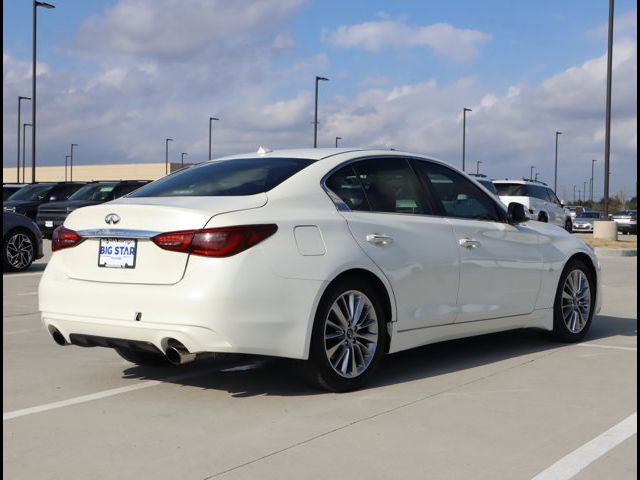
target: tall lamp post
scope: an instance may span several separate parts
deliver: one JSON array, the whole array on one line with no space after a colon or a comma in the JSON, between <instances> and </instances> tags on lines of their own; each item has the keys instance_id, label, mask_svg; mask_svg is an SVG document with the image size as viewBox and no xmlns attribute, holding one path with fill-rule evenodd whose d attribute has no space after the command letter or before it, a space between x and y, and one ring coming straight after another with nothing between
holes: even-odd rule
<instances>
[{"instance_id":1,"label":"tall lamp post","mask_svg":"<svg viewBox=\"0 0 640 480\"><path fill-rule=\"evenodd\" d=\"M530 177L528 178L533 179L533 171L535 168L535 166L530 166Z\"/></svg>"},{"instance_id":2,"label":"tall lamp post","mask_svg":"<svg viewBox=\"0 0 640 480\"><path fill-rule=\"evenodd\" d=\"M35 183L36 173L36 79L37 37L37 8L40 7L51 9L55 8L55 6L51 4L34 0L33 3L33 33L32 56L32 117L31 121L32 125L32 176L32 183Z\"/></svg>"},{"instance_id":3,"label":"tall lamp post","mask_svg":"<svg viewBox=\"0 0 640 480\"><path fill-rule=\"evenodd\" d=\"M338 148L338 141L342 139L342 137L336 136L335 139L335 147Z\"/></svg>"},{"instance_id":4,"label":"tall lamp post","mask_svg":"<svg viewBox=\"0 0 640 480\"><path fill-rule=\"evenodd\" d=\"M463 110L463 129L462 162L462 168L463 172L465 171L465 167L466 147L466 112L471 112L472 110L468 108L464 107Z\"/></svg>"},{"instance_id":5,"label":"tall lamp post","mask_svg":"<svg viewBox=\"0 0 640 480\"><path fill-rule=\"evenodd\" d=\"M608 42L607 67L606 105L605 138L605 147L604 170L605 174L604 181L604 208L605 218L608 219L609 211L609 192L610 158L610 141L611 119L611 101L612 79L612 62L613 38L614 16L614 0L609 0Z\"/></svg>"},{"instance_id":6,"label":"tall lamp post","mask_svg":"<svg viewBox=\"0 0 640 480\"><path fill-rule=\"evenodd\" d=\"M20 183L20 139L21 131L20 133L21 121L21 100L31 100L31 98L23 96L18 96L18 121L17 144L17 183Z\"/></svg>"},{"instance_id":7,"label":"tall lamp post","mask_svg":"<svg viewBox=\"0 0 640 480\"><path fill-rule=\"evenodd\" d=\"M165 141L165 175L168 175L169 171L168 148L168 145L170 141L174 141L173 140L172 138L166 138Z\"/></svg>"},{"instance_id":8,"label":"tall lamp post","mask_svg":"<svg viewBox=\"0 0 640 480\"><path fill-rule=\"evenodd\" d=\"M557 190L557 186L558 166L558 137L563 133L556 130L555 135L555 154L554 185L554 192L558 191Z\"/></svg>"},{"instance_id":9,"label":"tall lamp post","mask_svg":"<svg viewBox=\"0 0 640 480\"><path fill-rule=\"evenodd\" d=\"M71 145L70 152L69 172L69 181L73 181L73 161L74 147L80 146L77 144L72 143Z\"/></svg>"},{"instance_id":10,"label":"tall lamp post","mask_svg":"<svg viewBox=\"0 0 640 480\"><path fill-rule=\"evenodd\" d=\"M590 199L592 203L594 200L594 165L597 161L596 159L592 159L591 165L591 169L590 190Z\"/></svg>"},{"instance_id":11,"label":"tall lamp post","mask_svg":"<svg viewBox=\"0 0 640 480\"><path fill-rule=\"evenodd\" d=\"M477 167L476 172L477 176L479 173L479 168L480 164L484 163L481 161L477 161L476 164L477 162Z\"/></svg>"},{"instance_id":12,"label":"tall lamp post","mask_svg":"<svg viewBox=\"0 0 640 480\"><path fill-rule=\"evenodd\" d=\"M181 167L184 167L184 156L189 154L185 152L182 152L181 155Z\"/></svg>"},{"instance_id":13,"label":"tall lamp post","mask_svg":"<svg viewBox=\"0 0 640 480\"><path fill-rule=\"evenodd\" d=\"M328 81L329 79L325 77L317 76L315 78L315 103L314 126L314 148L317 148L317 136L318 116L318 85L319 81Z\"/></svg>"},{"instance_id":14,"label":"tall lamp post","mask_svg":"<svg viewBox=\"0 0 640 480\"><path fill-rule=\"evenodd\" d=\"M583 184L583 191L584 201L586 202L588 197L587 196L587 181L584 181Z\"/></svg>"},{"instance_id":15,"label":"tall lamp post","mask_svg":"<svg viewBox=\"0 0 640 480\"><path fill-rule=\"evenodd\" d=\"M576 201L576 190L577 186L575 185L573 185L573 201L574 205Z\"/></svg>"},{"instance_id":16,"label":"tall lamp post","mask_svg":"<svg viewBox=\"0 0 640 480\"><path fill-rule=\"evenodd\" d=\"M213 117L209 117L209 151L208 160L212 159L211 149L212 151L212 121L218 121L219 119L220 118Z\"/></svg>"},{"instance_id":17,"label":"tall lamp post","mask_svg":"<svg viewBox=\"0 0 640 480\"><path fill-rule=\"evenodd\" d=\"M70 157L70 155L65 155L65 181L67 181L67 173L68 161Z\"/></svg>"},{"instance_id":18,"label":"tall lamp post","mask_svg":"<svg viewBox=\"0 0 640 480\"><path fill-rule=\"evenodd\" d=\"M25 155L26 133L26 127L30 127L33 125L30 123L27 123L23 124L23 129L22 150L22 182L25 183L26 181L26 159Z\"/></svg>"}]
</instances>

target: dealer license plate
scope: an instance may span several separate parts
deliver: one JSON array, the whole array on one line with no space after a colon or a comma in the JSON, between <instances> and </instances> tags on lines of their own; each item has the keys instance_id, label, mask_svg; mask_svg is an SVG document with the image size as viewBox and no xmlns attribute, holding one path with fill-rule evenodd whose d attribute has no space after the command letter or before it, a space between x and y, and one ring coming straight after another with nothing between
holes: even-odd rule
<instances>
[{"instance_id":1,"label":"dealer license plate","mask_svg":"<svg viewBox=\"0 0 640 480\"><path fill-rule=\"evenodd\" d=\"M108 238L106 239L100 239L99 248L99 255L98 266L109 268L135 268L137 245L137 240L133 239L118 239Z\"/></svg>"},{"instance_id":2,"label":"dealer license plate","mask_svg":"<svg viewBox=\"0 0 640 480\"><path fill-rule=\"evenodd\" d=\"M45 221L45 227L49 228L53 227L53 221Z\"/></svg>"}]
</instances>

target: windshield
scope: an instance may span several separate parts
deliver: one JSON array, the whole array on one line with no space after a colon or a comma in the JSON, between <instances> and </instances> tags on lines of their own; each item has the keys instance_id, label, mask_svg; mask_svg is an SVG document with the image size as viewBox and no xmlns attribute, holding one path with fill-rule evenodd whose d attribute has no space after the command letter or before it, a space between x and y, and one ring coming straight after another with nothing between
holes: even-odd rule
<instances>
[{"instance_id":1,"label":"windshield","mask_svg":"<svg viewBox=\"0 0 640 480\"><path fill-rule=\"evenodd\" d=\"M68 200L80 200L103 201L108 200L110 193L115 189L116 183L112 184L93 184L85 185L69 197Z\"/></svg>"},{"instance_id":2,"label":"windshield","mask_svg":"<svg viewBox=\"0 0 640 480\"><path fill-rule=\"evenodd\" d=\"M526 189L526 185L522 184L510 183L495 183L496 190L500 196L527 196Z\"/></svg>"},{"instance_id":3,"label":"windshield","mask_svg":"<svg viewBox=\"0 0 640 480\"><path fill-rule=\"evenodd\" d=\"M490 180L478 179L478 182L491 192L495 194L497 194L497 190L495 186Z\"/></svg>"},{"instance_id":4,"label":"windshield","mask_svg":"<svg viewBox=\"0 0 640 480\"><path fill-rule=\"evenodd\" d=\"M22 188L9 197L8 200L34 201L38 201L42 200L47 197L48 193L54 188L54 185L41 185L35 184L37 185L28 185Z\"/></svg>"},{"instance_id":5,"label":"windshield","mask_svg":"<svg viewBox=\"0 0 640 480\"><path fill-rule=\"evenodd\" d=\"M252 195L268 191L275 187L288 178L312 163L312 160L292 158L250 158L246 159L223 160L210 162L183 170L142 187L128 197L198 196L239 196Z\"/></svg>"},{"instance_id":6,"label":"windshield","mask_svg":"<svg viewBox=\"0 0 640 480\"><path fill-rule=\"evenodd\" d=\"M593 218L595 219L600 218L600 213L598 212L585 212L579 215L582 218Z\"/></svg>"},{"instance_id":7,"label":"windshield","mask_svg":"<svg viewBox=\"0 0 640 480\"><path fill-rule=\"evenodd\" d=\"M614 213L614 216L635 216L637 215L637 211L635 210L625 210Z\"/></svg>"}]
</instances>

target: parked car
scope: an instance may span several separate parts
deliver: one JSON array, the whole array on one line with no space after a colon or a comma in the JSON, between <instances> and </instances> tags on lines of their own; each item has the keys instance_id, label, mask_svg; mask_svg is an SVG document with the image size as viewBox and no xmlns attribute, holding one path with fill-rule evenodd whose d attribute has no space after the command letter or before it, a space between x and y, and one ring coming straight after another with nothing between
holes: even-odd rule
<instances>
[{"instance_id":1,"label":"parked car","mask_svg":"<svg viewBox=\"0 0 640 480\"><path fill-rule=\"evenodd\" d=\"M472 177L488 190L495 195L499 197L498 192L492 180L488 179L486 175L480 174L467 174Z\"/></svg>"},{"instance_id":2,"label":"parked car","mask_svg":"<svg viewBox=\"0 0 640 480\"><path fill-rule=\"evenodd\" d=\"M76 209L81 207L103 203L130 193L150 181L145 180L125 180L121 181L106 181L92 182L83 186L70 196L66 200L46 203L39 206L36 218L36 222L46 238L51 238L52 231L57 227L63 224L68 214Z\"/></svg>"},{"instance_id":3,"label":"parked car","mask_svg":"<svg viewBox=\"0 0 640 480\"><path fill-rule=\"evenodd\" d=\"M3 270L14 272L22 271L30 267L33 261L43 257L42 235L37 226L33 221L26 216L14 213L3 212Z\"/></svg>"},{"instance_id":4,"label":"parked car","mask_svg":"<svg viewBox=\"0 0 640 480\"><path fill-rule=\"evenodd\" d=\"M7 183L3 184L3 201L7 200L9 197L26 185L27 184L13 183Z\"/></svg>"},{"instance_id":5,"label":"parked car","mask_svg":"<svg viewBox=\"0 0 640 480\"><path fill-rule=\"evenodd\" d=\"M52 236L53 254L39 285L39 307L44 325L58 344L113 347L123 358L138 364L185 363L215 351L277 356L301 360L301 369L318 385L333 392L359 388L374 373L384 354L445 340L525 327L549 330L560 340L572 342L582 340L600 306L599 264L591 247L561 229L539 222L529 222L521 203L506 206L465 174L444 163L419 155L394 151L323 149L264 151L229 157L203 163L157 180L118 200L74 210Z\"/></svg>"},{"instance_id":6,"label":"parked car","mask_svg":"<svg viewBox=\"0 0 640 480\"><path fill-rule=\"evenodd\" d=\"M65 200L72 194L83 186L87 182L53 182L49 183L39 183L26 185L3 202L3 212L19 213L35 220L38 208L41 204L61 200Z\"/></svg>"},{"instance_id":7,"label":"parked car","mask_svg":"<svg viewBox=\"0 0 640 480\"><path fill-rule=\"evenodd\" d=\"M623 210L613 214L612 219L616 222L618 231L624 234L637 234L637 210Z\"/></svg>"},{"instance_id":8,"label":"parked car","mask_svg":"<svg viewBox=\"0 0 640 480\"><path fill-rule=\"evenodd\" d=\"M532 219L544 222L552 223L561 227L570 232L572 231L572 221L569 211L565 209L561 201L558 199L553 190L543 183L530 180L494 180L494 184L502 201L506 205L515 202L523 204L530 215Z\"/></svg>"},{"instance_id":9,"label":"parked car","mask_svg":"<svg viewBox=\"0 0 640 480\"><path fill-rule=\"evenodd\" d=\"M602 212L592 211L583 211L573 222L573 232L585 232L590 233L594 231L593 223L595 220L599 220L604 218L604 214Z\"/></svg>"},{"instance_id":10,"label":"parked car","mask_svg":"<svg viewBox=\"0 0 640 480\"><path fill-rule=\"evenodd\" d=\"M570 214L572 221L578 216L579 216L587 210L585 207L581 206L574 206L570 205L565 207L570 213Z\"/></svg>"}]
</instances>

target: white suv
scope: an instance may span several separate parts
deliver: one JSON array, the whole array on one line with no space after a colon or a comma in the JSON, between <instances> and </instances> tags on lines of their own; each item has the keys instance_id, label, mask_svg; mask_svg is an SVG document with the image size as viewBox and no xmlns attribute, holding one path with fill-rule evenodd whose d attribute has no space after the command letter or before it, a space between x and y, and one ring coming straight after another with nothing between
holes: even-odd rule
<instances>
[{"instance_id":1,"label":"white suv","mask_svg":"<svg viewBox=\"0 0 640 480\"><path fill-rule=\"evenodd\" d=\"M533 220L552 223L562 227L571 233L572 229L572 222L570 213L563 205L552 190L545 183L528 180L495 180L494 182L500 198L503 203L508 206L512 202L522 203L528 211Z\"/></svg>"}]
</instances>

